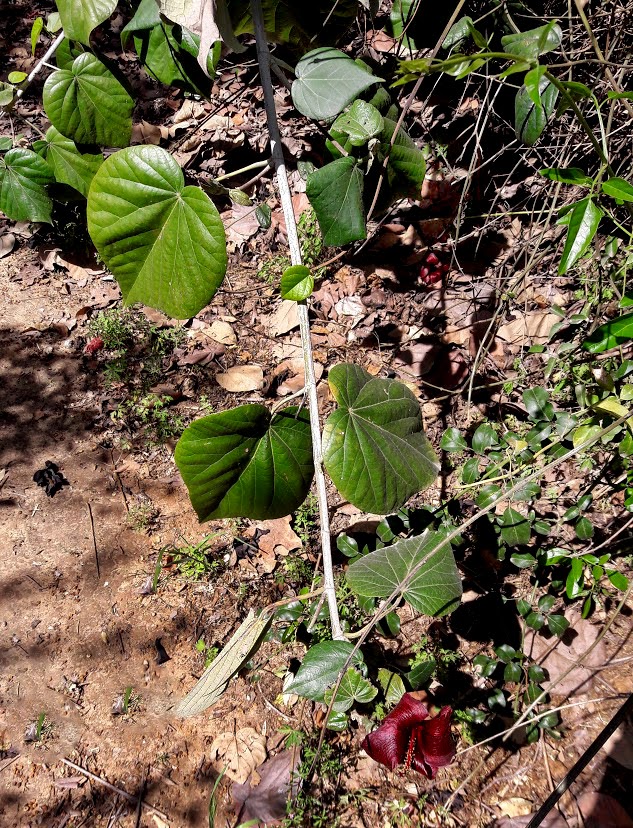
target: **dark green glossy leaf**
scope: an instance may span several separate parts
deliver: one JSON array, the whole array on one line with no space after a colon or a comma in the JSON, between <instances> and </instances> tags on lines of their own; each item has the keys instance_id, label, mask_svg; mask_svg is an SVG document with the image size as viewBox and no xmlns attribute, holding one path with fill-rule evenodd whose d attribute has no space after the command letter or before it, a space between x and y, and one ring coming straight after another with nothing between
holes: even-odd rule
<instances>
[{"instance_id":1,"label":"dark green glossy leaf","mask_svg":"<svg viewBox=\"0 0 633 828\"><path fill-rule=\"evenodd\" d=\"M502 495L502 490L497 484L488 484L481 488L476 499L477 506L481 509L485 508L500 499Z\"/></svg>"},{"instance_id":2,"label":"dark green glossy leaf","mask_svg":"<svg viewBox=\"0 0 633 828\"><path fill-rule=\"evenodd\" d=\"M481 676L485 678L491 677L495 670L498 664L498 661L489 657L484 654L479 654L473 658L473 665L478 669Z\"/></svg>"},{"instance_id":3,"label":"dark green glossy leaf","mask_svg":"<svg viewBox=\"0 0 633 828\"><path fill-rule=\"evenodd\" d=\"M346 575L350 588L357 594L369 597L384 598L395 592L414 569L444 539L441 533L428 530L422 535L402 540L392 545L368 554L350 565ZM459 602L462 592L461 580L450 545L445 543L432 554L403 590L402 594L405 599L418 613L434 616L441 616L453 611Z\"/></svg>"},{"instance_id":4,"label":"dark green glossy leaf","mask_svg":"<svg viewBox=\"0 0 633 828\"><path fill-rule=\"evenodd\" d=\"M303 115L318 120L328 120L335 117L363 91L381 80L357 65L355 61L339 50L327 47L321 47L311 51L302 57L295 69L296 79L293 83L291 92L294 105Z\"/></svg>"},{"instance_id":5,"label":"dark green glossy leaf","mask_svg":"<svg viewBox=\"0 0 633 828\"><path fill-rule=\"evenodd\" d=\"M579 186L591 186L593 181L582 169L571 167L565 168L556 167L552 168L540 169L539 174L553 181Z\"/></svg>"},{"instance_id":6,"label":"dark green glossy leaf","mask_svg":"<svg viewBox=\"0 0 633 828\"><path fill-rule=\"evenodd\" d=\"M313 466L309 416L304 410L297 414L297 408L285 408L271 418L269 410L260 404L241 406L196 420L185 430L176 447L175 460L189 491L192 504L200 520L205 521L213 518L246 517L253 519L266 519L282 517L295 512L307 496L313 475Z\"/></svg>"},{"instance_id":7,"label":"dark green glossy leaf","mask_svg":"<svg viewBox=\"0 0 633 828\"><path fill-rule=\"evenodd\" d=\"M108 19L114 11L118 0L56 0L57 5L65 35L70 39L78 41L85 44L89 44L91 31L99 25Z\"/></svg>"},{"instance_id":8,"label":"dark green glossy leaf","mask_svg":"<svg viewBox=\"0 0 633 828\"><path fill-rule=\"evenodd\" d=\"M431 680L437 669L437 663L436 658L430 655L412 666L405 676L412 689L417 689Z\"/></svg>"},{"instance_id":9,"label":"dark green glossy leaf","mask_svg":"<svg viewBox=\"0 0 633 828\"><path fill-rule=\"evenodd\" d=\"M615 571L607 572L607 576L612 585L617 589L621 591L625 591L628 587L629 582L626 576L619 572Z\"/></svg>"},{"instance_id":10,"label":"dark green glossy leaf","mask_svg":"<svg viewBox=\"0 0 633 828\"><path fill-rule=\"evenodd\" d=\"M366 237L365 213L363 202L363 176L355 160L351 157L339 158L310 174L306 186L306 193L316 214L325 246L341 246Z\"/></svg>"},{"instance_id":11,"label":"dark green glossy leaf","mask_svg":"<svg viewBox=\"0 0 633 828\"><path fill-rule=\"evenodd\" d=\"M467 460L462 469L461 476L461 480L465 485L469 485L479 480L480 476L479 465L480 461L478 457L474 457Z\"/></svg>"},{"instance_id":12,"label":"dark green glossy leaf","mask_svg":"<svg viewBox=\"0 0 633 828\"><path fill-rule=\"evenodd\" d=\"M554 408L551 402L549 402L549 393L543 388L537 387L525 390L522 395L524 404L532 421L537 422L541 420L551 421L554 417Z\"/></svg>"},{"instance_id":13,"label":"dark green glossy leaf","mask_svg":"<svg viewBox=\"0 0 633 828\"><path fill-rule=\"evenodd\" d=\"M442 437L440 445L441 449L449 453L465 451L468 447L466 442L462 434L459 429L452 427L445 431Z\"/></svg>"},{"instance_id":14,"label":"dark green glossy leaf","mask_svg":"<svg viewBox=\"0 0 633 828\"><path fill-rule=\"evenodd\" d=\"M510 560L514 565L521 569L526 569L535 567L537 562L534 556L529 553L516 553L511 555Z\"/></svg>"},{"instance_id":15,"label":"dark green glossy leaf","mask_svg":"<svg viewBox=\"0 0 633 828\"><path fill-rule=\"evenodd\" d=\"M341 494L360 509L377 514L386 514L396 511L414 494L428 487L435 479L439 470L439 464L433 448L424 434L419 403L409 389L398 381L374 378L360 366L341 364L330 370L328 383L339 407L327 419L323 433L323 458L326 469Z\"/></svg>"},{"instance_id":16,"label":"dark green glossy leaf","mask_svg":"<svg viewBox=\"0 0 633 828\"><path fill-rule=\"evenodd\" d=\"M540 105L534 103L525 85L518 91L515 100L515 131L518 138L524 143L531 147L536 142L546 127L549 119L554 112L558 96L558 89L544 77L539 81Z\"/></svg>"},{"instance_id":17,"label":"dark green glossy leaf","mask_svg":"<svg viewBox=\"0 0 633 828\"><path fill-rule=\"evenodd\" d=\"M593 525L589 519L585 517L581 517L577 522L575 526L576 535L582 540L587 540L594 536L594 529Z\"/></svg>"},{"instance_id":18,"label":"dark green glossy leaf","mask_svg":"<svg viewBox=\"0 0 633 828\"><path fill-rule=\"evenodd\" d=\"M539 610L545 613L550 612L556 602L556 596L552 595L543 595L538 601L538 606Z\"/></svg>"},{"instance_id":19,"label":"dark green glossy leaf","mask_svg":"<svg viewBox=\"0 0 633 828\"><path fill-rule=\"evenodd\" d=\"M295 265L286 269L282 275L281 279L280 290L282 298L298 302L305 300L311 295L314 287L314 278L309 268L303 265Z\"/></svg>"},{"instance_id":20,"label":"dark green glossy leaf","mask_svg":"<svg viewBox=\"0 0 633 828\"><path fill-rule=\"evenodd\" d=\"M394 0L390 12L390 18L391 30L393 37L397 40L404 36L404 43L407 48L413 51L417 48L409 33L411 21L420 7L414 0Z\"/></svg>"},{"instance_id":21,"label":"dark green glossy leaf","mask_svg":"<svg viewBox=\"0 0 633 828\"><path fill-rule=\"evenodd\" d=\"M412 197L419 197L420 191L425 178L426 164L424 154L402 127L398 132L392 146L391 141L397 122L389 118L385 118L383 131L380 136L380 147L383 155L390 154L387 169L387 176L390 192L390 198L403 197L408 195Z\"/></svg>"},{"instance_id":22,"label":"dark green glossy leaf","mask_svg":"<svg viewBox=\"0 0 633 828\"><path fill-rule=\"evenodd\" d=\"M501 539L509 546L525 545L529 542L531 535L531 528L529 520L520 513L511 508L507 508L504 512L502 516L496 520L501 528Z\"/></svg>"},{"instance_id":23,"label":"dark green glossy leaf","mask_svg":"<svg viewBox=\"0 0 633 828\"><path fill-rule=\"evenodd\" d=\"M533 664L528 667L528 678L532 683L539 684L546 680L545 672L540 665Z\"/></svg>"},{"instance_id":24,"label":"dark green glossy leaf","mask_svg":"<svg viewBox=\"0 0 633 828\"><path fill-rule=\"evenodd\" d=\"M517 655L517 651L511 645L503 644L495 647L495 652L498 658L505 664L510 663Z\"/></svg>"},{"instance_id":25,"label":"dark green glossy leaf","mask_svg":"<svg viewBox=\"0 0 633 828\"><path fill-rule=\"evenodd\" d=\"M133 99L105 65L92 53L83 53L75 59L70 69L60 69L50 75L44 84L43 103L47 116L60 133L78 143L97 144L115 147L124 147L129 144L132 126L131 114L134 106Z\"/></svg>"},{"instance_id":26,"label":"dark green glossy leaf","mask_svg":"<svg viewBox=\"0 0 633 828\"><path fill-rule=\"evenodd\" d=\"M182 171L170 154L158 146L129 147L112 155L103 164L93 179L88 200L88 226L91 237L99 253L118 281L127 303L140 302L159 309L176 318L189 318L208 304L223 280L227 262L224 229L217 210L208 197L197 187L185 186Z\"/></svg>"},{"instance_id":27,"label":"dark green glossy leaf","mask_svg":"<svg viewBox=\"0 0 633 828\"><path fill-rule=\"evenodd\" d=\"M531 628L537 631L541 629L545 623L545 617L542 613L538 612L530 612L526 618L526 624Z\"/></svg>"},{"instance_id":28,"label":"dark green glossy leaf","mask_svg":"<svg viewBox=\"0 0 633 828\"><path fill-rule=\"evenodd\" d=\"M343 534L338 536L337 541L337 549L347 557L352 558L356 557L359 553L359 549L357 541L345 534Z\"/></svg>"},{"instance_id":29,"label":"dark green glossy leaf","mask_svg":"<svg viewBox=\"0 0 633 828\"><path fill-rule=\"evenodd\" d=\"M498 437L495 431L489 423L482 423L476 430L472 439L472 450L478 454L484 454L487 449L498 444Z\"/></svg>"},{"instance_id":30,"label":"dark green glossy leaf","mask_svg":"<svg viewBox=\"0 0 633 828\"><path fill-rule=\"evenodd\" d=\"M602 210L591 197L586 197L575 204L572 210L559 219L558 224L564 224L568 226L568 230L564 248L558 270L559 275L566 273L586 252L594 237L601 219L604 214Z\"/></svg>"},{"instance_id":31,"label":"dark green glossy leaf","mask_svg":"<svg viewBox=\"0 0 633 828\"><path fill-rule=\"evenodd\" d=\"M522 675L522 670L520 665L515 662L511 662L505 665L503 677L505 682L511 682L516 683L520 682Z\"/></svg>"},{"instance_id":32,"label":"dark green glossy leaf","mask_svg":"<svg viewBox=\"0 0 633 828\"><path fill-rule=\"evenodd\" d=\"M633 340L633 312L630 312L614 319L597 328L593 333L583 344L584 348L594 354L601 353Z\"/></svg>"},{"instance_id":33,"label":"dark green glossy leaf","mask_svg":"<svg viewBox=\"0 0 633 828\"><path fill-rule=\"evenodd\" d=\"M52 202L47 192L46 186L54 182L53 172L44 159L31 150L19 148L13 148L0 158L0 211L6 216L14 221L51 222Z\"/></svg>"},{"instance_id":34,"label":"dark green glossy leaf","mask_svg":"<svg viewBox=\"0 0 633 828\"><path fill-rule=\"evenodd\" d=\"M67 184L80 192L83 196L87 197L91 182L104 160L101 152L95 151L91 152L81 151L71 139L65 137L54 127L50 127L46 134L46 160L53 171L57 182Z\"/></svg>"},{"instance_id":35,"label":"dark green glossy leaf","mask_svg":"<svg viewBox=\"0 0 633 828\"><path fill-rule=\"evenodd\" d=\"M352 643L340 641L325 641L315 645L308 650L295 677L285 689L285 693L292 693L316 701L323 701L326 690L336 682L354 648ZM362 663L362 654L358 650L351 659L352 665Z\"/></svg>"}]
</instances>

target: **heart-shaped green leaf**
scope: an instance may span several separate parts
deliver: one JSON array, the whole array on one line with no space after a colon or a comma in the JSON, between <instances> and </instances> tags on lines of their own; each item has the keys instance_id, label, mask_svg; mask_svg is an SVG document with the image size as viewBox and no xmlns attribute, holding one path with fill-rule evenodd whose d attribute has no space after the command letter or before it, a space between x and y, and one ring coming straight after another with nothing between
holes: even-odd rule
<instances>
[{"instance_id":1,"label":"heart-shaped green leaf","mask_svg":"<svg viewBox=\"0 0 633 828\"><path fill-rule=\"evenodd\" d=\"M71 40L75 40L88 45L92 30L109 18L115 10L118 0L57 0L57 5L65 35Z\"/></svg>"},{"instance_id":2,"label":"heart-shaped green leaf","mask_svg":"<svg viewBox=\"0 0 633 828\"><path fill-rule=\"evenodd\" d=\"M53 125L46 133L46 159L53 171L57 182L66 184L74 188L87 197L89 188L93 178L103 162L103 155L99 152L81 152L72 140L63 136Z\"/></svg>"},{"instance_id":3,"label":"heart-shaped green leaf","mask_svg":"<svg viewBox=\"0 0 633 828\"><path fill-rule=\"evenodd\" d=\"M311 295L314 287L314 278L309 268L303 265L297 265L287 268L283 273L281 278L280 289L282 298L298 302L305 300Z\"/></svg>"},{"instance_id":4,"label":"heart-shaped green leaf","mask_svg":"<svg viewBox=\"0 0 633 828\"><path fill-rule=\"evenodd\" d=\"M384 128L380 136L381 150L384 155L389 154L389 159L387 169L387 177L389 184L391 199L408 195L418 197L425 178L426 164L424 154L404 130L400 129L392 146L391 143L392 136L396 126L396 122L388 118L384 118Z\"/></svg>"},{"instance_id":5,"label":"heart-shaped green leaf","mask_svg":"<svg viewBox=\"0 0 633 828\"><path fill-rule=\"evenodd\" d=\"M402 540L364 556L349 566L346 577L352 591L361 596L380 598L386 598L400 588L404 580L425 557L431 555L402 591L402 596L417 612L431 616L441 616L453 611L459 602L462 592L461 580L450 545L442 542L444 535L440 532L427 530L425 534ZM439 544L439 549L433 551Z\"/></svg>"},{"instance_id":6,"label":"heart-shaped green leaf","mask_svg":"<svg viewBox=\"0 0 633 828\"><path fill-rule=\"evenodd\" d=\"M133 100L122 85L104 64L93 54L86 52L76 57L70 69L60 69L52 73L44 83L43 102L47 116L60 133L78 143L97 144L116 147L128 146L131 137Z\"/></svg>"},{"instance_id":7,"label":"heart-shaped green leaf","mask_svg":"<svg viewBox=\"0 0 633 828\"><path fill-rule=\"evenodd\" d=\"M362 146L382 131L383 127L383 118L379 111L373 105L362 100L355 100L349 110L338 117L332 126L333 130L348 136L352 146Z\"/></svg>"},{"instance_id":8,"label":"heart-shaped green leaf","mask_svg":"<svg viewBox=\"0 0 633 828\"><path fill-rule=\"evenodd\" d=\"M181 169L168 152L156 146L140 146L125 149L108 157L93 179L88 200L88 228L95 246L119 283L127 303L140 302L159 309L176 318L190 318L210 301L224 278L227 260L224 229L217 210L208 197L197 187L185 186Z\"/></svg>"},{"instance_id":9,"label":"heart-shaped green leaf","mask_svg":"<svg viewBox=\"0 0 633 828\"><path fill-rule=\"evenodd\" d=\"M320 47L304 55L297 65L295 71L296 79L293 83L291 92L294 105L303 115L318 120L329 120L335 117L363 91L382 80L362 68L344 53L334 48Z\"/></svg>"},{"instance_id":10,"label":"heart-shaped green leaf","mask_svg":"<svg viewBox=\"0 0 633 828\"><path fill-rule=\"evenodd\" d=\"M74 61L77 57L85 52L85 50L78 41L72 41L67 38L64 38L57 49L54 56L56 64L59 69L65 69L70 70Z\"/></svg>"},{"instance_id":11,"label":"heart-shaped green leaf","mask_svg":"<svg viewBox=\"0 0 633 828\"><path fill-rule=\"evenodd\" d=\"M317 701L323 701L326 690L336 682L340 673L344 667L354 648L352 643L344 641L325 641L312 646L307 652L295 677L285 689L285 692L294 694ZM359 664L363 660L361 652L357 651L352 658L351 664Z\"/></svg>"},{"instance_id":12,"label":"heart-shaped green leaf","mask_svg":"<svg viewBox=\"0 0 633 828\"><path fill-rule=\"evenodd\" d=\"M266 407L254 404L241 406L196 420L185 430L176 447L175 460L187 486L192 504L201 522L214 518L243 517L254 519L270 519L285 516L296 510L307 496L314 471L309 419L307 412L288 407L272 417Z\"/></svg>"},{"instance_id":13,"label":"heart-shaped green leaf","mask_svg":"<svg viewBox=\"0 0 633 828\"><path fill-rule=\"evenodd\" d=\"M515 97L515 131L518 138L524 143L531 147L536 142L546 127L549 119L554 112L559 94L557 88L544 77L539 80L538 90L541 102L539 106L534 103L525 85L520 88Z\"/></svg>"},{"instance_id":14,"label":"heart-shaped green leaf","mask_svg":"<svg viewBox=\"0 0 633 828\"><path fill-rule=\"evenodd\" d=\"M340 246L366 237L365 213L363 203L363 176L354 158L348 157L340 158L313 172L309 175L306 186L306 193L316 214L323 237L324 244L328 246Z\"/></svg>"},{"instance_id":15,"label":"heart-shaped green leaf","mask_svg":"<svg viewBox=\"0 0 633 828\"><path fill-rule=\"evenodd\" d=\"M340 712L345 712L351 708L355 702L362 704L367 704L373 700L377 694L378 690L372 685L370 681L362 676L360 672L354 668L349 668L343 677L339 686L333 706L333 710ZM324 693L324 701L327 705L332 701L333 690L329 689Z\"/></svg>"},{"instance_id":16,"label":"heart-shaped green leaf","mask_svg":"<svg viewBox=\"0 0 633 828\"><path fill-rule=\"evenodd\" d=\"M428 487L437 477L439 464L432 446L424 434L420 407L413 393L403 384L393 380L375 378L359 366L340 363L329 372L328 382L339 408L328 417L323 433L323 456L325 467L340 493L358 508L370 513L387 514L396 511L414 494Z\"/></svg>"},{"instance_id":17,"label":"heart-shaped green leaf","mask_svg":"<svg viewBox=\"0 0 633 828\"><path fill-rule=\"evenodd\" d=\"M31 150L16 148L8 151L0 160L0 210L9 218L16 221L51 222L52 202L46 190L46 185L54 183L54 174L44 159Z\"/></svg>"}]
</instances>

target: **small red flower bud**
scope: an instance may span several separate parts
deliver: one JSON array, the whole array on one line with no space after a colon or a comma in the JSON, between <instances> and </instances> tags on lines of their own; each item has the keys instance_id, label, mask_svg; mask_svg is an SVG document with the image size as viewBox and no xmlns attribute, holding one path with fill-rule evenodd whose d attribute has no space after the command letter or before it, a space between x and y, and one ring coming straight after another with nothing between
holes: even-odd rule
<instances>
[{"instance_id":1,"label":"small red flower bud","mask_svg":"<svg viewBox=\"0 0 633 828\"><path fill-rule=\"evenodd\" d=\"M91 355L102 349L104 346L104 340L100 337L93 337L87 344L84 349L86 354Z\"/></svg>"}]
</instances>

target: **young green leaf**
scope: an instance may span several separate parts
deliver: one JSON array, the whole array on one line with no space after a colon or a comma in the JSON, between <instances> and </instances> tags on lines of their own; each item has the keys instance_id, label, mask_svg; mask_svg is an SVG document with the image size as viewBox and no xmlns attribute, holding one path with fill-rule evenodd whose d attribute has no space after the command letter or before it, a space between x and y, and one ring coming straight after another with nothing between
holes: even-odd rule
<instances>
[{"instance_id":1,"label":"young green leaf","mask_svg":"<svg viewBox=\"0 0 633 828\"><path fill-rule=\"evenodd\" d=\"M325 641L312 646L307 652L295 677L285 688L285 693L292 693L316 701L323 701L326 690L336 682L354 648L353 643L342 641ZM352 658L352 664L360 664L363 660L361 652L357 651Z\"/></svg>"},{"instance_id":2,"label":"young green leaf","mask_svg":"<svg viewBox=\"0 0 633 828\"><path fill-rule=\"evenodd\" d=\"M349 566L346 576L349 585L353 592L368 597L385 598L397 590L418 564L430 553L430 557L402 590L402 596L417 612L432 616L441 616L453 611L459 602L462 594L461 580L450 545L446 543L442 544L443 533L428 530L422 535L398 541L391 546L383 548L364 556Z\"/></svg>"},{"instance_id":3,"label":"young green leaf","mask_svg":"<svg viewBox=\"0 0 633 828\"><path fill-rule=\"evenodd\" d=\"M333 130L348 136L352 146L362 146L382 131L384 124L382 114L372 105L362 100L355 100L349 110L338 117L332 126Z\"/></svg>"},{"instance_id":4,"label":"young green leaf","mask_svg":"<svg viewBox=\"0 0 633 828\"><path fill-rule=\"evenodd\" d=\"M397 674L385 668L379 668L378 673L378 681L385 697L386 702L389 707L395 706L400 700L406 691L405 685L401 677Z\"/></svg>"},{"instance_id":5,"label":"young green leaf","mask_svg":"<svg viewBox=\"0 0 633 828\"><path fill-rule=\"evenodd\" d=\"M441 449L449 453L465 451L468 447L464 438L459 429L452 427L446 430L443 435L440 444Z\"/></svg>"},{"instance_id":6,"label":"young green leaf","mask_svg":"<svg viewBox=\"0 0 633 828\"><path fill-rule=\"evenodd\" d=\"M8 81L12 84L19 84L23 82L27 77L27 73L20 71L11 71L8 76Z\"/></svg>"},{"instance_id":7,"label":"young green leaf","mask_svg":"<svg viewBox=\"0 0 633 828\"><path fill-rule=\"evenodd\" d=\"M309 268L303 265L295 265L286 269L282 275L281 280L280 289L282 298L298 302L305 300L310 296L314 288L314 278Z\"/></svg>"},{"instance_id":8,"label":"young green leaf","mask_svg":"<svg viewBox=\"0 0 633 828\"><path fill-rule=\"evenodd\" d=\"M192 504L201 522L214 518L247 517L254 519L270 519L285 516L295 511L307 496L314 472L309 419L307 412L288 407L272 417L266 407L254 404L242 406L198 419L186 428L176 447L175 460L188 489Z\"/></svg>"},{"instance_id":9,"label":"young green leaf","mask_svg":"<svg viewBox=\"0 0 633 828\"><path fill-rule=\"evenodd\" d=\"M630 312L614 319L597 328L583 344L584 348L594 354L601 353L611 349L629 341L633 340L633 312Z\"/></svg>"},{"instance_id":10,"label":"young green leaf","mask_svg":"<svg viewBox=\"0 0 633 828\"><path fill-rule=\"evenodd\" d=\"M594 237L601 219L604 214L602 210L591 197L586 197L575 204L572 210L565 214L557 223L569 226L562 256L559 265L558 274L563 275L583 256L589 247Z\"/></svg>"},{"instance_id":11,"label":"young green leaf","mask_svg":"<svg viewBox=\"0 0 633 828\"><path fill-rule=\"evenodd\" d=\"M627 181L621 178L614 177L604 181L602 184L602 189L604 193L620 201L633 202L633 186ZM9 80L11 80L11 76L9 76Z\"/></svg>"},{"instance_id":12,"label":"young green leaf","mask_svg":"<svg viewBox=\"0 0 633 828\"><path fill-rule=\"evenodd\" d=\"M140 146L125 149L110 156L99 169L92 182L88 200L88 226L91 237L99 253L118 281L127 303L142 302L177 318L189 318L208 304L223 280L227 259L224 229L216 207L198 187L184 185L183 172L168 152L156 146Z\"/></svg>"},{"instance_id":13,"label":"young green leaf","mask_svg":"<svg viewBox=\"0 0 633 828\"><path fill-rule=\"evenodd\" d=\"M502 37L500 41L505 52L529 60L535 60L540 56L558 48L562 39L562 31L560 27L554 20L547 24L527 31L510 34Z\"/></svg>"},{"instance_id":14,"label":"young green leaf","mask_svg":"<svg viewBox=\"0 0 633 828\"><path fill-rule=\"evenodd\" d=\"M296 67L295 72L296 79L292 85L291 93L294 105L303 115L318 120L328 120L335 117L364 90L382 80L358 66L354 60L339 50L327 47L320 47L309 52L301 58Z\"/></svg>"},{"instance_id":15,"label":"young green leaf","mask_svg":"<svg viewBox=\"0 0 633 828\"><path fill-rule=\"evenodd\" d=\"M126 90L105 65L95 55L86 52L76 57L70 69L60 69L50 74L44 85L43 103L47 116L60 133L78 143L98 144L115 147L126 147L130 141L132 125L131 115L135 103Z\"/></svg>"},{"instance_id":16,"label":"young green leaf","mask_svg":"<svg viewBox=\"0 0 633 828\"><path fill-rule=\"evenodd\" d=\"M117 0L56 0L64 32L69 39L78 41L89 46L90 35L93 30L111 16L117 6Z\"/></svg>"},{"instance_id":17,"label":"young green leaf","mask_svg":"<svg viewBox=\"0 0 633 828\"><path fill-rule=\"evenodd\" d=\"M306 193L316 214L323 237L324 244L328 246L341 246L366 237L365 212L363 202L363 177L355 159L349 156L337 159L309 175L306 186Z\"/></svg>"},{"instance_id":18,"label":"young green leaf","mask_svg":"<svg viewBox=\"0 0 633 828\"><path fill-rule=\"evenodd\" d=\"M79 191L83 196L87 197L91 182L104 160L101 152L88 152L80 151L72 140L63 136L55 127L51 126L46 132L46 159L54 173L57 181L68 185Z\"/></svg>"},{"instance_id":19,"label":"young green leaf","mask_svg":"<svg viewBox=\"0 0 633 828\"><path fill-rule=\"evenodd\" d=\"M545 66L538 65L527 72L524 78L524 85L530 98L536 107L541 107L541 81L547 69Z\"/></svg>"},{"instance_id":20,"label":"young green leaf","mask_svg":"<svg viewBox=\"0 0 633 828\"><path fill-rule=\"evenodd\" d=\"M325 467L341 494L360 509L377 514L386 514L396 511L414 494L428 487L437 476L439 464L433 448L424 434L419 403L409 389L398 381L375 378L359 366L340 364L330 370L328 382L339 407L327 419L323 433L323 458Z\"/></svg>"},{"instance_id":21,"label":"young green leaf","mask_svg":"<svg viewBox=\"0 0 633 828\"><path fill-rule=\"evenodd\" d=\"M384 156L389 155L387 170L387 176L390 192L390 198L409 196L418 197L425 178L426 168L426 162L424 154L410 137L405 130L400 129L393 144L391 142L396 125L396 121L386 117L384 121L384 126L380 136L380 150Z\"/></svg>"},{"instance_id":22,"label":"young green leaf","mask_svg":"<svg viewBox=\"0 0 633 828\"><path fill-rule=\"evenodd\" d=\"M226 689L231 678L237 674L261 638L271 618L263 614L256 617L252 608L246 618L219 654L207 668L194 687L173 711L176 716L187 718L199 714L218 701Z\"/></svg>"},{"instance_id":23,"label":"young green leaf","mask_svg":"<svg viewBox=\"0 0 633 828\"><path fill-rule=\"evenodd\" d=\"M564 168L558 167L539 169L539 174L553 181L579 186L592 186L593 180L589 176L585 174L583 170L573 167Z\"/></svg>"},{"instance_id":24,"label":"young green leaf","mask_svg":"<svg viewBox=\"0 0 633 828\"><path fill-rule=\"evenodd\" d=\"M35 52L38 40L44 25L44 21L42 17L37 17L33 22L31 29L30 38L32 54L33 56Z\"/></svg>"},{"instance_id":25,"label":"young green leaf","mask_svg":"<svg viewBox=\"0 0 633 828\"><path fill-rule=\"evenodd\" d=\"M373 700L377 694L378 690L373 686L369 680L365 678L355 668L349 668L343 677L339 686L333 708L336 712L345 712L351 708L355 702L362 704L367 704ZM333 690L327 690L324 694L324 701L327 705L331 702L333 694Z\"/></svg>"},{"instance_id":26,"label":"young green leaf","mask_svg":"<svg viewBox=\"0 0 633 828\"><path fill-rule=\"evenodd\" d=\"M15 148L8 151L0 160L0 210L9 218L15 221L51 222L52 201L47 192L46 185L54 183L54 174L44 159L31 150L19 148Z\"/></svg>"}]
</instances>

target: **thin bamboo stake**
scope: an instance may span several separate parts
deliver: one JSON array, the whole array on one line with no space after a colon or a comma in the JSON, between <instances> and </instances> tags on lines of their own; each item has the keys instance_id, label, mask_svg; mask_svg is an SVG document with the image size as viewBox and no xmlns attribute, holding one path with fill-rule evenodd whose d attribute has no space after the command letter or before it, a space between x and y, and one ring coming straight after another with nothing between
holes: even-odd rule
<instances>
[{"instance_id":1,"label":"thin bamboo stake","mask_svg":"<svg viewBox=\"0 0 633 828\"><path fill-rule=\"evenodd\" d=\"M63 29L50 46L42 58L38 62L33 69L19 87L15 96L11 102L5 107L4 112L10 112L17 104L29 87L41 69L47 65L47 61L54 55L65 36Z\"/></svg>"},{"instance_id":2,"label":"thin bamboo stake","mask_svg":"<svg viewBox=\"0 0 633 828\"><path fill-rule=\"evenodd\" d=\"M305 389L310 417L316 485L320 519L320 530L324 577L324 594L328 604L333 640L344 640L344 635L340 624L332 564L329 517L326 484L323 470L320 423L307 303L298 302L298 313L304 360L305 378ZM296 266L302 263L300 246L286 171L277 119L270 69L270 54L268 48L260 0L250 0L254 25L261 84L263 89L272 156L279 193L286 224L291 263Z\"/></svg>"}]
</instances>

